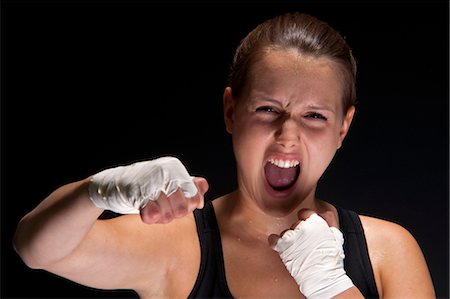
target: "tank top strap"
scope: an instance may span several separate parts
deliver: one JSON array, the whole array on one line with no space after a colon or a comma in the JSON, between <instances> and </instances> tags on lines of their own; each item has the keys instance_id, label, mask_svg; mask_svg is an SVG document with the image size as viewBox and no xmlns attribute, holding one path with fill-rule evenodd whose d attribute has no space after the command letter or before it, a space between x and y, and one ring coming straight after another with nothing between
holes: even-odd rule
<instances>
[{"instance_id":1,"label":"tank top strap","mask_svg":"<svg viewBox=\"0 0 450 299\"><path fill-rule=\"evenodd\" d=\"M206 201L203 209L198 209L194 211L194 215L197 227L197 231L199 239L201 252L201 257L199 273L195 285L188 298L233 298L227 284L226 279L221 239L217 221L215 214L213 205L211 201Z\"/></svg>"},{"instance_id":2,"label":"tank top strap","mask_svg":"<svg viewBox=\"0 0 450 299\"><path fill-rule=\"evenodd\" d=\"M377 290L372 266L368 252L367 244L363 228L358 214L353 211L344 209L340 207L336 206L338 212L340 228L344 236L344 250L345 256L344 263L344 267L348 275L352 280L355 285L361 292L365 298L380 298Z\"/></svg>"}]
</instances>

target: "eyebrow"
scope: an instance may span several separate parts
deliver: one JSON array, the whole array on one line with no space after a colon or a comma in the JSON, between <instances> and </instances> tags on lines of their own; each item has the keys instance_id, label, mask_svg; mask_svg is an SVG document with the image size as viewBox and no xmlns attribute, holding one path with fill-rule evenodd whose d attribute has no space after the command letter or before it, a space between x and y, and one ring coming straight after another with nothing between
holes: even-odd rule
<instances>
[{"instance_id":1,"label":"eyebrow","mask_svg":"<svg viewBox=\"0 0 450 299\"><path fill-rule=\"evenodd\" d=\"M306 105L307 108L315 110L327 111L332 113L335 114L335 110L325 105L316 104L314 103L315 104L310 104Z\"/></svg>"},{"instance_id":2,"label":"eyebrow","mask_svg":"<svg viewBox=\"0 0 450 299\"><path fill-rule=\"evenodd\" d=\"M305 105L305 107L309 109L323 111L327 111L334 114L336 113L333 109L326 105L319 104L315 103L310 103ZM287 104L287 106L284 106L282 102L279 100L278 100L271 98L266 98L257 97L250 99L253 101L257 101L270 102L278 105L282 105L284 107L289 107L290 105L290 103Z\"/></svg>"},{"instance_id":3,"label":"eyebrow","mask_svg":"<svg viewBox=\"0 0 450 299\"><path fill-rule=\"evenodd\" d=\"M250 99L253 101L259 101L270 102L280 105L282 105L282 102L278 100L270 98L263 98L259 97L255 97Z\"/></svg>"}]
</instances>

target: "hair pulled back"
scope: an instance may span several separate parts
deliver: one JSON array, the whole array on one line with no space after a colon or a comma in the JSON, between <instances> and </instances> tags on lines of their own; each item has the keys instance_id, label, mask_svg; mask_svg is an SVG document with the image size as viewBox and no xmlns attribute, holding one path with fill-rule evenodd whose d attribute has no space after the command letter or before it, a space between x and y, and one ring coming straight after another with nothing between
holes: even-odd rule
<instances>
[{"instance_id":1,"label":"hair pulled back","mask_svg":"<svg viewBox=\"0 0 450 299\"><path fill-rule=\"evenodd\" d=\"M247 82L249 71L252 65L256 63L263 53L269 49L296 49L299 53L313 56L317 58L322 57L326 57L334 61L340 66L344 87L343 101L344 113L350 106L355 104L356 98L356 90L355 86L356 76L356 63L350 48L347 43L341 35L327 23L316 18L310 15L296 12L279 15L260 24L254 29L241 41L236 50L230 70L229 79L229 84L232 89L234 98L238 99L242 96Z\"/></svg>"}]
</instances>

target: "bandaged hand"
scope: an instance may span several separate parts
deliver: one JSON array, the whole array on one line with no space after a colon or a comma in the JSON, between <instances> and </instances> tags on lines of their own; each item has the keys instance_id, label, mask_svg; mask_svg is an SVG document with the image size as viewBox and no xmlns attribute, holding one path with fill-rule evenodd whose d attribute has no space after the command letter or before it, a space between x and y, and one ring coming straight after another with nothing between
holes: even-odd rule
<instances>
[{"instance_id":1,"label":"bandaged hand","mask_svg":"<svg viewBox=\"0 0 450 299\"><path fill-rule=\"evenodd\" d=\"M280 237L272 234L270 242L274 250L278 252L287 269L296 281L299 286L301 293L308 298L331 298L348 289L354 286L352 281L346 274L344 269L343 234L335 227L330 227L324 219L315 213L314 213L302 220L292 229L288 230Z\"/></svg>"},{"instance_id":2,"label":"bandaged hand","mask_svg":"<svg viewBox=\"0 0 450 299\"><path fill-rule=\"evenodd\" d=\"M203 208L203 196L208 188L206 179L191 177L185 167L176 157L163 157L157 159L139 162L125 166L120 166L104 170L92 176L89 186L89 194L92 201L97 207L110 210L122 214L140 214L144 222L151 223L166 223L172 220L183 216L197 208Z\"/></svg>"}]
</instances>

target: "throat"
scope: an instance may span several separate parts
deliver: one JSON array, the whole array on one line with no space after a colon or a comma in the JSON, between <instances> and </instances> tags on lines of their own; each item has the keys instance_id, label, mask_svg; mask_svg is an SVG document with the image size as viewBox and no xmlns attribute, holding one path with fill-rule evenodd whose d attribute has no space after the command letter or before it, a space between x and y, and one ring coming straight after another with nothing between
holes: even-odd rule
<instances>
[{"instance_id":1,"label":"throat","mask_svg":"<svg viewBox=\"0 0 450 299\"><path fill-rule=\"evenodd\" d=\"M228 227L223 229L232 230L234 234L239 234L245 237L246 235L252 238L256 238L266 243L267 243L267 239L270 234L278 234L290 227L294 223L297 221L297 211L293 211L292 213L278 217L270 214L266 211L252 199L245 197L241 192L237 191L235 194L240 199L235 201L224 201L223 203L228 206L227 209L230 212L225 215L221 215L227 218ZM233 222L232 226L228 225Z\"/></svg>"}]
</instances>

